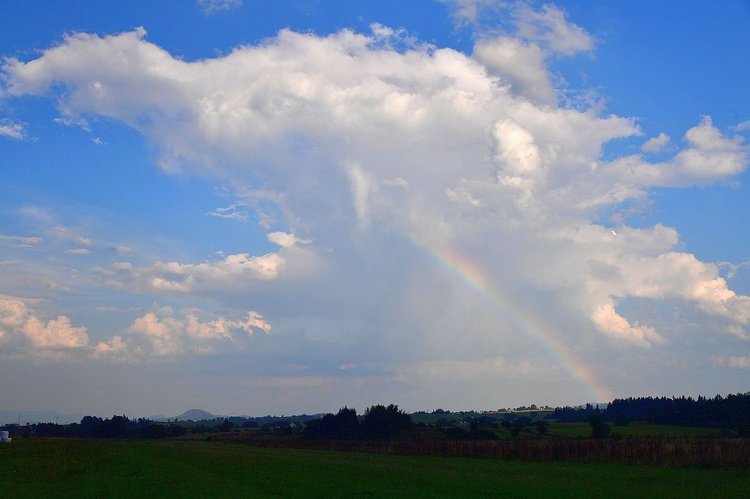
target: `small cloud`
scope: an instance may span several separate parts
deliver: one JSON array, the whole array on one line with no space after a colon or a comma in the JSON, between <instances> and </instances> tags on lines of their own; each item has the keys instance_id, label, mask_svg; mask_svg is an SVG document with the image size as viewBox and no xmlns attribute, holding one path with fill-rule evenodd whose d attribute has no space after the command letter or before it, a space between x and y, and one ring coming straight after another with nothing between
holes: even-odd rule
<instances>
[{"instance_id":1,"label":"small cloud","mask_svg":"<svg viewBox=\"0 0 750 499\"><path fill-rule=\"evenodd\" d=\"M744 356L734 356L724 357L718 356L712 358L711 362L714 366L721 367L726 367L736 369L750 369L750 357Z\"/></svg>"},{"instance_id":2,"label":"small cloud","mask_svg":"<svg viewBox=\"0 0 750 499\"><path fill-rule=\"evenodd\" d=\"M725 328L725 332L730 335L742 340L746 341L750 340L750 337L747 333L742 327L735 324L730 324Z\"/></svg>"},{"instance_id":3,"label":"small cloud","mask_svg":"<svg viewBox=\"0 0 750 499\"><path fill-rule=\"evenodd\" d=\"M97 137L93 138L90 140L97 145L102 146L106 145L106 144L101 138Z\"/></svg>"},{"instance_id":4,"label":"small cloud","mask_svg":"<svg viewBox=\"0 0 750 499\"><path fill-rule=\"evenodd\" d=\"M452 14L458 25L467 25L476 24L481 16L483 11L490 7L496 6L494 0L439 0L443 3L448 4L452 11Z\"/></svg>"},{"instance_id":5,"label":"small cloud","mask_svg":"<svg viewBox=\"0 0 750 499\"><path fill-rule=\"evenodd\" d=\"M259 224L266 229L269 229L278 222L274 217L264 212L260 211L258 214Z\"/></svg>"},{"instance_id":6,"label":"small cloud","mask_svg":"<svg viewBox=\"0 0 750 499\"><path fill-rule=\"evenodd\" d=\"M17 140L25 140L28 136L27 132L25 128L25 123L15 121L8 119L0 119L0 136L2 136Z\"/></svg>"},{"instance_id":7,"label":"small cloud","mask_svg":"<svg viewBox=\"0 0 750 499\"><path fill-rule=\"evenodd\" d=\"M748 120L740 123L734 127L736 131L742 132L749 131L750 131L750 120Z\"/></svg>"},{"instance_id":8,"label":"small cloud","mask_svg":"<svg viewBox=\"0 0 750 499\"><path fill-rule=\"evenodd\" d=\"M409 190L409 182L404 179L400 177L396 177L396 178L384 181L385 186L401 188L405 190Z\"/></svg>"},{"instance_id":9,"label":"small cloud","mask_svg":"<svg viewBox=\"0 0 750 499\"><path fill-rule=\"evenodd\" d=\"M727 262L721 262L717 263L718 268L727 269L726 279L731 279L735 277L736 273L740 270L744 268L750 267L750 261L745 261L738 265Z\"/></svg>"},{"instance_id":10,"label":"small cloud","mask_svg":"<svg viewBox=\"0 0 750 499\"><path fill-rule=\"evenodd\" d=\"M77 248L75 249L71 249L66 251L66 254L81 255L87 255L91 253L91 251L85 248Z\"/></svg>"},{"instance_id":11,"label":"small cloud","mask_svg":"<svg viewBox=\"0 0 750 499\"><path fill-rule=\"evenodd\" d=\"M84 348L88 346L88 339L87 330L84 326L77 327L72 325L70 319L66 316L59 316L55 319L45 322L38 317L33 310L20 299L7 296L0 296L0 317L4 332L9 336L26 339L32 346L40 348Z\"/></svg>"},{"instance_id":12,"label":"small cloud","mask_svg":"<svg viewBox=\"0 0 750 499\"><path fill-rule=\"evenodd\" d=\"M538 11L527 5L522 5L514 14L519 35L528 40L545 45L548 50L569 56L579 52L584 52L592 50L594 46L594 40L584 29L568 21L564 12L554 5L545 5Z\"/></svg>"},{"instance_id":13,"label":"small cloud","mask_svg":"<svg viewBox=\"0 0 750 499\"><path fill-rule=\"evenodd\" d=\"M132 254L135 251L131 248L126 246L119 245L115 247L115 251L116 251L118 255L123 256Z\"/></svg>"},{"instance_id":14,"label":"small cloud","mask_svg":"<svg viewBox=\"0 0 750 499\"><path fill-rule=\"evenodd\" d=\"M203 13L209 15L219 11L235 9L241 7L243 4L243 0L197 0L198 7L202 9Z\"/></svg>"},{"instance_id":15,"label":"small cloud","mask_svg":"<svg viewBox=\"0 0 750 499\"><path fill-rule=\"evenodd\" d=\"M248 220L249 216L247 212L239 209L244 204L238 203L234 203L228 207L222 208L217 208L212 212L206 213L206 215L222 218L234 220L242 222L246 222Z\"/></svg>"},{"instance_id":16,"label":"small cloud","mask_svg":"<svg viewBox=\"0 0 750 499\"><path fill-rule=\"evenodd\" d=\"M85 119L79 118L74 119L69 117L58 117L53 120L55 123L66 126L77 126L86 131L91 132L91 129L89 123Z\"/></svg>"},{"instance_id":17,"label":"small cloud","mask_svg":"<svg viewBox=\"0 0 750 499\"><path fill-rule=\"evenodd\" d=\"M91 240L83 236L78 235L75 231L67 227L63 226L54 226L51 230L54 235L63 239L72 241L76 244L83 245L87 245L91 244Z\"/></svg>"},{"instance_id":18,"label":"small cloud","mask_svg":"<svg viewBox=\"0 0 750 499\"><path fill-rule=\"evenodd\" d=\"M570 56L578 52L587 52L593 50L595 41L587 31L568 20L565 12L554 5L548 4L537 10L524 2L500 2L496 0L438 0L448 5L458 26L473 26L491 33L497 31L497 19L509 19L501 31L511 32L515 28L514 37L518 38L544 49L548 52Z\"/></svg>"},{"instance_id":19,"label":"small cloud","mask_svg":"<svg viewBox=\"0 0 750 499\"><path fill-rule=\"evenodd\" d=\"M298 239L294 234L281 232L274 232L267 235L268 240L284 248L291 247L298 243L305 244L310 244L312 241L308 239L306 240Z\"/></svg>"},{"instance_id":20,"label":"small cloud","mask_svg":"<svg viewBox=\"0 0 750 499\"><path fill-rule=\"evenodd\" d=\"M645 152L657 153L657 152L661 151L664 146L670 141L670 137L663 132L657 137L651 138L644 143L641 149Z\"/></svg>"},{"instance_id":21,"label":"small cloud","mask_svg":"<svg viewBox=\"0 0 750 499\"><path fill-rule=\"evenodd\" d=\"M0 234L0 241L6 241L10 244L16 247L31 247L41 242L44 239L40 237L11 236Z\"/></svg>"},{"instance_id":22,"label":"small cloud","mask_svg":"<svg viewBox=\"0 0 750 499\"><path fill-rule=\"evenodd\" d=\"M95 308L96 311L101 312L115 312L120 311L116 308L118 307L110 306L99 306Z\"/></svg>"},{"instance_id":23,"label":"small cloud","mask_svg":"<svg viewBox=\"0 0 750 499\"><path fill-rule=\"evenodd\" d=\"M233 287L243 288L253 281L267 281L276 279L282 273L288 258L273 252L262 256L251 256L247 254L235 254L226 256L222 261L184 264L176 262L157 262L147 267L137 267L127 262L118 262L111 265L111 270L97 267L91 270L103 278L108 286L143 292L172 293L202 293L208 290L225 289ZM295 254L299 258L306 255Z\"/></svg>"},{"instance_id":24,"label":"small cloud","mask_svg":"<svg viewBox=\"0 0 750 499\"><path fill-rule=\"evenodd\" d=\"M48 289L58 291L69 291L72 289L68 285L54 281L49 281L45 283L45 287Z\"/></svg>"}]
</instances>

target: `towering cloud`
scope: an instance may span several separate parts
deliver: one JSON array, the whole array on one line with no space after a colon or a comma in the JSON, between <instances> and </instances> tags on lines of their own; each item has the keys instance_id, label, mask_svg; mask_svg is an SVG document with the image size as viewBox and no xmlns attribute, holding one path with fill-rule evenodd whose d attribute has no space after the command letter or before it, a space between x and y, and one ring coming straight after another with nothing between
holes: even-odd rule
<instances>
[{"instance_id":1,"label":"towering cloud","mask_svg":"<svg viewBox=\"0 0 750 499\"><path fill-rule=\"evenodd\" d=\"M598 349L659 348L679 339L674 330L664 327L663 310L634 303L670 304L709 330L742 342L750 317L750 298L733 292L716 267L681 249L677 231L666 226L630 227L620 209L647 199L651 189L704 185L731 178L747 169L748 149L739 138L724 135L706 115L684 134L683 148L658 163L641 154L602 154L611 140L642 135L634 119L563 105L548 68L549 58L593 50L593 38L551 5L536 11L525 7L513 10L511 32L479 37L471 55L423 43L383 25L373 25L369 35L345 29L325 36L285 30L259 44L239 47L227 55L201 60L184 60L149 41L144 28L108 36L75 32L29 61L7 59L2 66L5 98L34 95L52 98L66 123L90 123L103 116L138 130L158 152L158 167L172 175L191 174L227 186L235 202L209 214L237 223L257 215L277 249L264 254L237 253L208 261L155 261L136 264L120 245L116 262L89 270L102 286L161 297L209 297L237 310L259 309L240 322L223 319L201 322L189 312L181 318L149 311L119 335L96 346L101 357L126 348L161 356L189 351L187 340L230 340L232 329L269 331L276 322L331 342L373 341L377 351L400 353L367 360L385 371L398 372L399 363L414 362L430 368L412 371L416 382L439 367L477 361L484 367L512 365L499 358L529 351L519 327L475 299L467 282L436 271L429 260L447 252L460 256L482 280L484 292L514 296L517 313L543 317L558 345L583 358L594 358ZM6 322L38 346L88 344L85 327L73 327L65 316L41 324L7 301ZM489 2L454 2L458 16L471 22ZM670 139L664 134L647 141L642 150L657 153ZM207 10L232 3L202 2ZM80 239L80 256L90 247Z\"/></svg>"}]
</instances>

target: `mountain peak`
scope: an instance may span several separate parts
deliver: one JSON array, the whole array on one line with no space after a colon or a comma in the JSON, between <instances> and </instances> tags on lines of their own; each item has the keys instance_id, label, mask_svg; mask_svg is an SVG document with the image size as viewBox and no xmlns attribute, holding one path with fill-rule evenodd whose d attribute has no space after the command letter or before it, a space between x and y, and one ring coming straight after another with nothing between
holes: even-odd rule
<instances>
[{"instance_id":1,"label":"mountain peak","mask_svg":"<svg viewBox=\"0 0 750 499\"><path fill-rule=\"evenodd\" d=\"M175 418L179 420L188 420L197 421L210 420L218 417L206 411L199 409L190 409Z\"/></svg>"}]
</instances>

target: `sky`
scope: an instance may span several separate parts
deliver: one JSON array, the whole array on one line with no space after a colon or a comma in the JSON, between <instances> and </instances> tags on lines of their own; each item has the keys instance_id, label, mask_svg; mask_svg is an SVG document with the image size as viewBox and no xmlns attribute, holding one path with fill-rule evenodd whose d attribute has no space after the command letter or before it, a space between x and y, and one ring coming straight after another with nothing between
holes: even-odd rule
<instances>
[{"instance_id":1,"label":"sky","mask_svg":"<svg viewBox=\"0 0 750 499\"><path fill-rule=\"evenodd\" d=\"M338 1L202 0L130 2L0 0L0 410L175 416L192 407L227 415L302 414L393 403L407 410L493 410L532 404L562 406L634 396L726 395L750 390L750 191L750 106L746 82L750 80L750 2L607 1L511 2L492 0Z\"/></svg>"}]
</instances>

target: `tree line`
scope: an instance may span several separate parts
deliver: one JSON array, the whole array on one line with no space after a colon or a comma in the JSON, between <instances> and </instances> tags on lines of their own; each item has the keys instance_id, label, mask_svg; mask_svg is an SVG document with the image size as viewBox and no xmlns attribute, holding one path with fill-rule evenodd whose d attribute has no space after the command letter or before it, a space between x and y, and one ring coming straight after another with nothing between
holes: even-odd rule
<instances>
[{"instance_id":1,"label":"tree line","mask_svg":"<svg viewBox=\"0 0 750 499\"><path fill-rule=\"evenodd\" d=\"M144 418L130 419L125 416L112 415L112 418L103 418L92 416L84 416L80 422L64 425L53 423L39 423L23 426L9 425L14 426L13 433L22 436L85 438L133 438L154 439L181 436L187 432L186 428L176 424L159 424Z\"/></svg>"},{"instance_id":2,"label":"tree line","mask_svg":"<svg viewBox=\"0 0 750 499\"><path fill-rule=\"evenodd\" d=\"M361 418L358 417L355 409L346 407L341 408L337 414L328 413L320 419L308 421L303 432L303 437L310 439L333 440L384 439L390 439L403 438L409 435L414 426L410 415L399 409L397 405L391 404L387 406L381 405L376 405L369 407Z\"/></svg>"},{"instance_id":3,"label":"tree line","mask_svg":"<svg viewBox=\"0 0 750 499\"><path fill-rule=\"evenodd\" d=\"M696 399L689 397L632 397L625 399L615 399L604 408L595 407L590 404L576 408L567 407L555 409L549 417L561 422L582 421L590 421L592 416L602 418L616 426L635 421L642 421L654 424L680 426L707 427L735 429L742 435L750 435L750 392L743 394L730 394L725 397L718 395L712 398L700 396Z\"/></svg>"}]
</instances>

